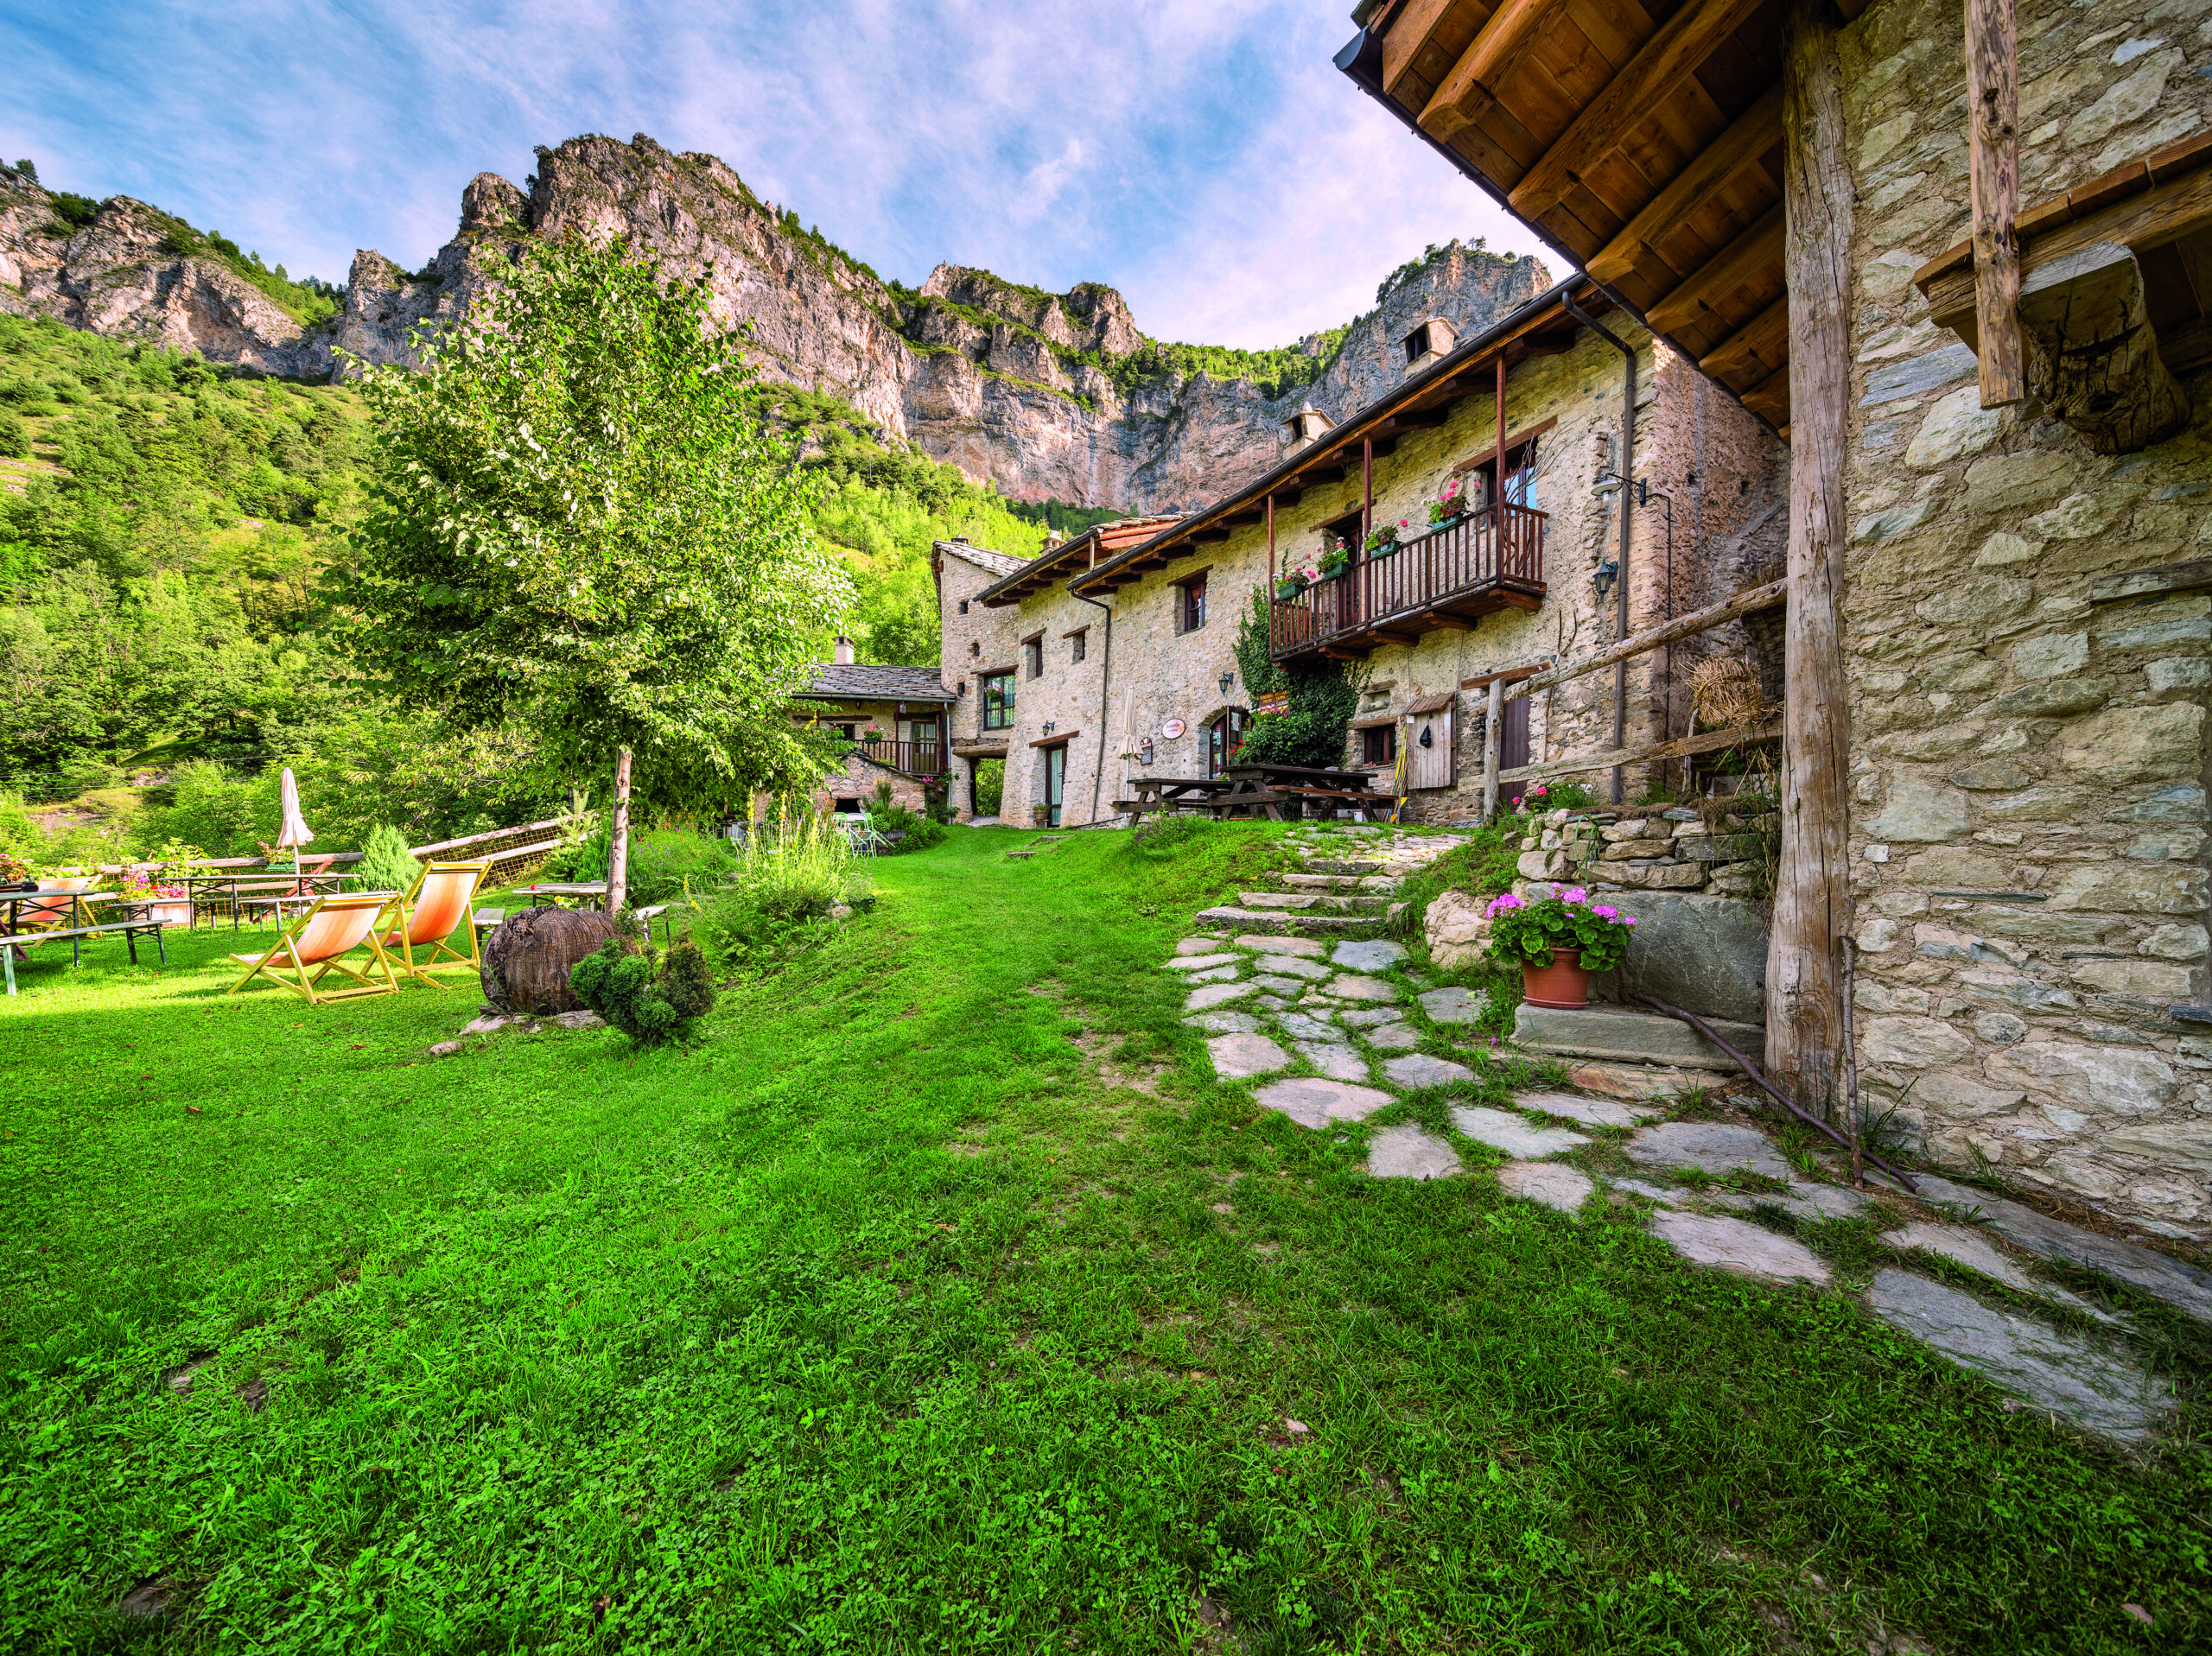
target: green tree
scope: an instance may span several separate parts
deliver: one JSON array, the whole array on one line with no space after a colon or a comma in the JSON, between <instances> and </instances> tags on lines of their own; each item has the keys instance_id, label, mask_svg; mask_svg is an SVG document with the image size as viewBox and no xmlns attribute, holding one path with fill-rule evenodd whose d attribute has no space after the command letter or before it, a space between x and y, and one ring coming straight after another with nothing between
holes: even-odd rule
<instances>
[{"instance_id":1,"label":"green tree","mask_svg":"<svg viewBox=\"0 0 2212 1656\"><path fill-rule=\"evenodd\" d=\"M519 727L537 733L550 760L578 771L613 756L615 798L609 907L624 903L634 757L660 795L726 799L741 790L793 785L819 763L785 712L817 630L843 624L852 604L851 580L810 530L810 484L762 422L753 370L712 318L703 282L670 277L621 244L518 240L513 266L448 332L417 334L422 370L372 369L361 388L378 428L377 489L345 581L355 657L404 703L476 728Z\"/></svg>"}]
</instances>

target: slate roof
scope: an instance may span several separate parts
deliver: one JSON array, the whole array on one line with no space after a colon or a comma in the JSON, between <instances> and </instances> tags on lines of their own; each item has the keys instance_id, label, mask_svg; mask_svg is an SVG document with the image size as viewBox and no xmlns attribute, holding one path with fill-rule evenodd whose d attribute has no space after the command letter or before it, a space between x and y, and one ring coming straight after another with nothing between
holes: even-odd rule
<instances>
[{"instance_id":1,"label":"slate roof","mask_svg":"<svg viewBox=\"0 0 2212 1656\"><path fill-rule=\"evenodd\" d=\"M817 663L809 669L813 676L807 688L795 694L811 699L849 699L951 702L958 699L943 685L938 669L877 664L844 663Z\"/></svg>"},{"instance_id":2,"label":"slate roof","mask_svg":"<svg viewBox=\"0 0 2212 1656\"><path fill-rule=\"evenodd\" d=\"M997 578L1004 578L1026 566L1027 560L981 547L962 540L938 540L934 542L935 549L940 554L957 556Z\"/></svg>"}]
</instances>

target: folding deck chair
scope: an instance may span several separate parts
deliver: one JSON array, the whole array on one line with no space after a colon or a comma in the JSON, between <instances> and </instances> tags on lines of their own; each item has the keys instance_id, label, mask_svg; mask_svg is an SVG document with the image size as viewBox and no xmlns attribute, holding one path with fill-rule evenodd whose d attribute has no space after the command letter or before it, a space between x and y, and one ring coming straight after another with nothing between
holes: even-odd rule
<instances>
[{"instance_id":1,"label":"folding deck chair","mask_svg":"<svg viewBox=\"0 0 2212 1656\"><path fill-rule=\"evenodd\" d=\"M400 971L429 987L444 987L428 974L440 966L466 966L480 971L481 955L472 908L474 894L493 864L488 860L425 863L407 893L388 898L377 923L378 931L390 923L397 929L383 934L382 949L398 951ZM468 947L465 955L451 944L455 932L465 934ZM419 947L428 951L419 961L414 952Z\"/></svg>"},{"instance_id":2,"label":"folding deck chair","mask_svg":"<svg viewBox=\"0 0 2212 1656\"><path fill-rule=\"evenodd\" d=\"M230 957L247 968L228 993L236 994L257 976L265 974L273 981L303 996L312 1006L335 999L397 992L399 987L376 930L376 922L394 899L389 893L326 894L281 936L276 947L262 954L233 954ZM321 991L316 987L332 971L353 980L363 987ZM346 963L340 958L365 943L371 954L365 972Z\"/></svg>"}]
</instances>

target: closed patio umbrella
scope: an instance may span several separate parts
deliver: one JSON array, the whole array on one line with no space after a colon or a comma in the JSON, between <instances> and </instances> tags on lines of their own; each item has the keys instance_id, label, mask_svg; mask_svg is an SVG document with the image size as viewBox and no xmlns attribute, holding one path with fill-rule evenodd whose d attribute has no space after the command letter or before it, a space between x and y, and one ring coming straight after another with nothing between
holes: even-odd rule
<instances>
[{"instance_id":1,"label":"closed patio umbrella","mask_svg":"<svg viewBox=\"0 0 2212 1656\"><path fill-rule=\"evenodd\" d=\"M297 847L311 842L315 836L302 815L298 787L293 772L289 766L282 771L280 784L280 798L283 821L276 843L277 847Z\"/></svg>"}]
</instances>

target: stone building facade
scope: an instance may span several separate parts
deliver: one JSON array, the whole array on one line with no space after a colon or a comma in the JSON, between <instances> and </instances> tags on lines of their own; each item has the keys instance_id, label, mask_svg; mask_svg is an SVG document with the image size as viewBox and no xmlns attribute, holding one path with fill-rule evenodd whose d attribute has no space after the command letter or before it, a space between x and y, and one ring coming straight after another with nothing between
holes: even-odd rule
<instances>
[{"instance_id":1,"label":"stone building facade","mask_svg":"<svg viewBox=\"0 0 2212 1656\"><path fill-rule=\"evenodd\" d=\"M1544 295L1451 353L1471 362L1494 334L1552 323L1557 348L1513 365L1506 376L1507 444L1534 443L1529 501L1546 514L1542 601L1370 651L1356 668L1366 682L1344 762L1367 763L1367 728L1446 745L1439 774L1409 797L1414 820L1463 821L1478 811L1487 677L1591 652L1617 638L1616 604L1593 577L1619 558L1619 512L1630 510L1630 626L1634 631L1728 596L1774 559L1783 448L1770 429L1710 386L1691 365L1616 313L1603 322L1637 353L1636 473L1644 490L1601 489L1620 466L1624 353L1565 315L1566 287ZM1065 746L1058 819L1070 827L1115 818L1135 777L1207 775L1224 721L1252 714L1234 647L1245 615L1267 605L1270 559L1264 479L1185 520L1230 519L1203 550L1129 578L1171 525L1123 550L1084 540L1046 552L1053 580L1011 569L978 590L995 555L944 542L937 549L946 679L956 689L954 752L1007 759L1004 820L1028 823L1047 802L1052 747ZM1403 522L1409 540L1427 528L1427 501L1491 460L1497 438L1495 397L1473 394L1452 403L1441 423L1400 435L1372 464L1373 523ZM1528 700L1526 758L1535 763L1611 748L1614 689L1609 675L1579 680ZM1355 443L1341 477L1274 509L1274 563L1312 562L1325 536L1360 517L1366 486ZM1661 652L1631 664L1625 740L1631 746L1688 733L1687 655ZM990 729L983 682L1014 673L1014 709ZM1630 797L1681 777L1651 767L1625 778ZM1391 408L1396 391L1339 422L1347 430ZM1703 645L1752 649L1743 636ZM1203 582L1202 610L1189 596Z\"/></svg>"},{"instance_id":2,"label":"stone building facade","mask_svg":"<svg viewBox=\"0 0 2212 1656\"><path fill-rule=\"evenodd\" d=\"M1931 320L1914 272L1968 234L1964 61L1958 7L1932 0L1876 0L1840 37L1853 189L1853 413L1847 449L1853 528L1843 612L1851 705L1852 860L1859 966L1856 998L1862 1082L1948 1164L1986 1159L2010 1178L2086 1201L2162 1235L2212 1238L2212 1026L2208 1026L2205 695L2212 680L2212 595L2162 582L2117 597L2116 574L2212 555L2212 380L2174 355L2193 414L2176 435L2133 454L2103 454L2038 403L1984 411L1971 348ZM2212 5L2195 0L2094 7L2027 0L2019 5L2021 203L2025 213L2202 131L2212 112Z\"/></svg>"},{"instance_id":3,"label":"stone building facade","mask_svg":"<svg viewBox=\"0 0 2212 1656\"><path fill-rule=\"evenodd\" d=\"M816 784L811 796L817 810L839 815L857 814L887 786L893 803L920 815L927 809L929 790L944 778L950 751L948 714L952 702L936 669L855 663L851 640L839 638L834 662L815 665L807 688L793 698L791 714L795 724L828 731L849 744L838 766ZM770 806L765 796L754 801L753 815L758 820Z\"/></svg>"}]
</instances>

